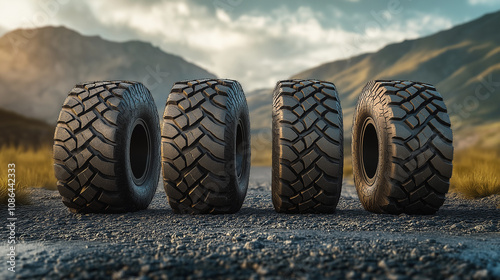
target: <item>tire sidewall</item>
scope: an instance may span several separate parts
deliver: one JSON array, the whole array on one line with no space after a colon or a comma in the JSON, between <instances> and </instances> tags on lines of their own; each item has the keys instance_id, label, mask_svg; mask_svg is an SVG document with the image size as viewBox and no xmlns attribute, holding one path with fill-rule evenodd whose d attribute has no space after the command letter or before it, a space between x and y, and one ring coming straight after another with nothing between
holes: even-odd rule
<instances>
[{"instance_id":1,"label":"tire sidewall","mask_svg":"<svg viewBox=\"0 0 500 280\"><path fill-rule=\"evenodd\" d=\"M388 123L384 115L384 109L381 102L374 102L378 97L371 94L372 89L368 89L369 92L365 91L360 98L360 103L356 109L352 132L353 142L352 151L352 155L353 174L357 192L361 202L365 209L374 212L379 213L383 212L382 206L387 204L387 197L389 193L389 182L386 175L390 172L390 153L388 148L390 145L387 130ZM373 121L378 141L378 163L375 175L369 180L365 179L364 170L362 163L362 139L363 128L365 123L370 117Z\"/></svg>"},{"instance_id":2,"label":"tire sidewall","mask_svg":"<svg viewBox=\"0 0 500 280\"><path fill-rule=\"evenodd\" d=\"M237 203L232 205L233 207L230 212L236 212L241 208L248 189L250 168L251 151L250 146L250 125L248 107L242 89L237 85L232 87L231 92L228 93L228 98L233 100L228 100L228 117L226 117L225 140L226 141L225 154L226 161L225 165L226 173L229 177L229 185L232 189L230 190L232 199L236 199ZM241 176L238 176L236 160L236 146L238 126L242 127L244 151L246 154L243 159Z\"/></svg>"},{"instance_id":3,"label":"tire sidewall","mask_svg":"<svg viewBox=\"0 0 500 280\"><path fill-rule=\"evenodd\" d=\"M275 208L281 210L279 206L279 201L278 186L280 183L280 174L279 170L280 166L280 158L279 127L279 123L282 117L281 110L277 109L278 105L277 104L279 96L281 86L281 82L278 82L273 92L272 132L272 201Z\"/></svg>"},{"instance_id":4,"label":"tire sidewall","mask_svg":"<svg viewBox=\"0 0 500 280\"><path fill-rule=\"evenodd\" d=\"M118 186L124 188L122 194L124 199L130 203L135 209L133 210L139 210L147 208L154 196L159 179L159 170L161 169L160 150L159 120L153 102L144 102L143 98L137 98L137 91L148 91L140 85L131 87L123 94L124 100L124 107L120 106L120 114L118 118L118 129L117 133L119 141L119 146L124 148L118 150L122 152L119 156L117 165L118 171ZM140 182L135 182L130 160L131 137L134 129L138 122L142 122L146 129L148 135L149 147L149 154L146 173L144 179ZM131 102L134 98L136 102Z\"/></svg>"}]
</instances>

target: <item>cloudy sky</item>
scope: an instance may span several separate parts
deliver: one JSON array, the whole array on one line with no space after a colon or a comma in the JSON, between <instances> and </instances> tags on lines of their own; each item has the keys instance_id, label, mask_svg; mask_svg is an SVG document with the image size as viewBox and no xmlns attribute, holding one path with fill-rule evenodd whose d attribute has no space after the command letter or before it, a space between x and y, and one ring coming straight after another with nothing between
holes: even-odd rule
<instances>
[{"instance_id":1,"label":"cloudy sky","mask_svg":"<svg viewBox=\"0 0 500 280\"><path fill-rule=\"evenodd\" d=\"M362 53L375 51L389 43L421 37L479 17L483 14L500 10L500 0L341 0L333 1L323 0L311 1L287 0L164 0L141 1L125 0L98 1L44 0L27 0L9 1L1 0L0 5L0 35L17 28L30 28L49 25L63 25L86 35L97 35L113 41L139 40L148 41L169 53L179 55L189 61L199 65L220 77L238 79L246 90L273 86L278 79L283 79L310 67Z\"/></svg>"}]
</instances>

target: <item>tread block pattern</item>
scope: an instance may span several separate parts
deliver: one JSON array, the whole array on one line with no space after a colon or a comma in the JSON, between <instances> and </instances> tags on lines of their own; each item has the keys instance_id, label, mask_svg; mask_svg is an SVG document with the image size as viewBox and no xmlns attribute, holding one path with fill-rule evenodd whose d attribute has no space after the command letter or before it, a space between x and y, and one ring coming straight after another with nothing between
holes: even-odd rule
<instances>
[{"instance_id":1,"label":"tread block pattern","mask_svg":"<svg viewBox=\"0 0 500 280\"><path fill-rule=\"evenodd\" d=\"M232 192L226 169L227 157L225 153L226 126L231 116L228 112L233 105L232 102L245 102L243 94L235 94L242 89L236 81L215 79L198 80L177 82L173 87L169 95L163 117L162 136L162 160L164 184L169 204L175 212L192 214L207 213L217 214L230 212L233 207Z\"/></svg>"},{"instance_id":2,"label":"tread block pattern","mask_svg":"<svg viewBox=\"0 0 500 280\"><path fill-rule=\"evenodd\" d=\"M372 95L367 95L365 98L373 98L376 94L386 109L385 113L390 137L392 160L390 175L390 191L388 197L388 204L381 206L384 212L396 214L402 213L413 214L434 214L442 205L449 188L449 183L452 173L453 147L452 143L453 139L450 120L448 116L446 107L441 96L432 85L409 81L376 81L370 91Z\"/></svg>"},{"instance_id":3,"label":"tread block pattern","mask_svg":"<svg viewBox=\"0 0 500 280\"><path fill-rule=\"evenodd\" d=\"M138 84L134 82L110 81L109 82L89 83L79 84L71 90L62 107L55 130L53 152L55 174L58 180L57 187L63 198L63 203L74 212L121 212L126 210L125 202L120 195L120 190L116 183L117 177L115 170L116 160L115 156L116 150L117 118L120 113L118 107L120 103L124 101L122 97L124 91ZM151 99L150 94L142 91L138 99Z\"/></svg>"},{"instance_id":4,"label":"tread block pattern","mask_svg":"<svg viewBox=\"0 0 500 280\"><path fill-rule=\"evenodd\" d=\"M343 127L341 106L335 86L331 83L315 80L288 80L279 82L274 90L273 106L273 174L272 196L274 206L277 212L292 213L329 213L334 212L339 199L342 185L343 159Z\"/></svg>"}]
</instances>

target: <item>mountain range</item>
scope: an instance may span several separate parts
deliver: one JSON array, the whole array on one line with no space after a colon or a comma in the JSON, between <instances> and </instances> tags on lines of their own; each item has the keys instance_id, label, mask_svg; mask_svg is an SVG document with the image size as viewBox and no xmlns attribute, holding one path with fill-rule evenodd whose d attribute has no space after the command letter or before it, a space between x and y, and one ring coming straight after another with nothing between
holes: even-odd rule
<instances>
[{"instance_id":1,"label":"mountain range","mask_svg":"<svg viewBox=\"0 0 500 280\"><path fill-rule=\"evenodd\" d=\"M147 86L154 96L160 115L163 111L167 97L174 82L181 80L216 76L201 68L188 62L181 57L166 53L149 43L137 41L131 41L122 43L105 40L97 36L85 36L64 27L44 27L36 29L19 29L8 33L0 38L0 107L4 108L24 116L39 119L51 124L55 124L62 104L69 91L77 83L86 81L109 80L132 80L142 82Z\"/></svg>"},{"instance_id":2,"label":"mountain range","mask_svg":"<svg viewBox=\"0 0 500 280\"><path fill-rule=\"evenodd\" d=\"M388 45L377 52L362 54L348 59L329 62L293 75L290 78L305 79L311 78L333 82L339 91L344 117L345 136L349 142L354 107L363 87L369 80L382 79L395 79L414 80L433 84L443 96L452 120L452 125L456 135L469 134L477 126L500 121L500 37L497 30L500 25L500 12L496 12L426 37ZM256 120L270 120L272 106L271 101L272 89L262 89L249 94L249 106L256 109ZM255 128L261 130L270 127L270 123L261 123Z\"/></svg>"},{"instance_id":3,"label":"mountain range","mask_svg":"<svg viewBox=\"0 0 500 280\"><path fill-rule=\"evenodd\" d=\"M477 127L490 131L488 124L496 125L500 120L500 37L497 30L500 25L500 11L425 37L388 45L376 52L363 54L347 59L330 62L291 75L290 78L307 79L311 78L333 82L338 88L344 115L345 142L349 143L353 111L357 98L363 87L370 79L409 79L433 84L443 96L451 116L453 129L459 140L464 139ZM180 57L167 53L148 43L136 41L122 42L111 42L96 36L85 36L63 27L45 27L36 29L19 29L8 33L0 38L0 107L23 116L40 120L52 125L56 121L60 107L69 90L78 82L113 79L136 80L144 83L151 90L161 115L169 91L175 81L188 79L216 77L210 72ZM261 89L246 93L251 117L253 140L257 139L263 150L269 150L272 101L272 89ZM5 122L6 118L2 117L1 122Z\"/></svg>"}]
</instances>

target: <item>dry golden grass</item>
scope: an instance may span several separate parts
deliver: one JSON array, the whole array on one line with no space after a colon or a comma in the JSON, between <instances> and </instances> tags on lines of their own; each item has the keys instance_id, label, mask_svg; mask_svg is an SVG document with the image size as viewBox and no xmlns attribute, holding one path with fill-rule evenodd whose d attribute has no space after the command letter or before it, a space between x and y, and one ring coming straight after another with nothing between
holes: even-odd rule
<instances>
[{"instance_id":1,"label":"dry golden grass","mask_svg":"<svg viewBox=\"0 0 500 280\"><path fill-rule=\"evenodd\" d=\"M345 178L350 177L354 176L353 175L352 161L351 157L344 157L343 177Z\"/></svg>"},{"instance_id":2,"label":"dry golden grass","mask_svg":"<svg viewBox=\"0 0 500 280\"><path fill-rule=\"evenodd\" d=\"M454 166L453 175L451 179L451 191L454 192L459 193L468 198L477 198L484 197L495 194L500 194L500 150L493 150L491 149L485 150L474 148L471 148L456 152L454 161L453 162Z\"/></svg>"},{"instance_id":3,"label":"dry golden grass","mask_svg":"<svg viewBox=\"0 0 500 280\"><path fill-rule=\"evenodd\" d=\"M252 136L251 149L251 166L272 166L272 147L270 137L270 135L266 134L259 134Z\"/></svg>"},{"instance_id":4,"label":"dry golden grass","mask_svg":"<svg viewBox=\"0 0 500 280\"><path fill-rule=\"evenodd\" d=\"M253 153L253 150L252 152L251 161L251 165L254 166L270 166L272 165L272 161L271 156L272 158L272 154L271 150L263 150L265 151L261 151Z\"/></svg>"},{"instance_id":5,"label":"dry golden grass","mask_svg":"<svg viewBox=\"0 0 500 280\"><path fill-rule=\"evenodd\" d=\"M40 148L6 147L0 148L0 166L2 166L0 176L0 204L6 204L8 192L7 191L7 164L12 163L16 163L16 202L20 204L25 204L29 203L29 187L40 187L50 189L56 189L56 180L54 175L52 159L52 148L48 145ZM500 193L500 150L484 150L472 148L459 151L455 154L453 175L451 181L451 192L459 193L468 198L478 198ZM252 166L271 166L271 151L269 147L252 150ZM344 159L344 178L352 176L352 169L350 156Z\"/></svg>"},{"instance_id":6,"label":"dry golden grass","mask_svg":"<svg viewBox=\"0 0 500 280\"><path fill-rule=\"evenodd\" d=\"M16 203L21 204L25 204L29 203L29 187L40 187L50 189L56 189L56 180L54 175L52 159L52 149L49 145L38 148L11 147L0 147L0 169L2 173L0 175L0 203L5 204L7 200L8 191L7 178L7 165L11 163L15 163L16 185Z\"/></svg>"},{"instance_id":7,"label":"dry golden grass","mask_svg":"<svg viewBox=\"0 0 500 280\"><path fill-rule=\"evenodd\" d=\"M500 150L490 149L467 148L466 150L457 151L453 162L454 168L451 180L451 192L459 193L467 198L480 198L495 194L500 194ZM252 155L252 165L271 166L271 149L264 149ZM352 178L353 171L351 157L347 155L344 159L344 164L343 175L344 179Z\"/></svg>"},{"instance_id":8,"label":"dry golden grass","mask_svg":"<svg viewBox=\"0 0 500 280\"><path fill-rule=\"evenodd\" d=\"M460 194L467 198L471 199L484 197L495 194L500 194L500 150L490 149L467 148L456 152L453 163L454 167L453 174L451 181L450 191ZM344 179L351 177L353 172L351 158L345 156L344 163Z\"/></svg>"}]
</instances>

